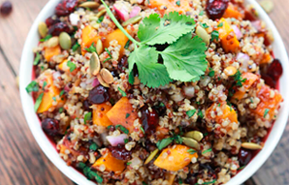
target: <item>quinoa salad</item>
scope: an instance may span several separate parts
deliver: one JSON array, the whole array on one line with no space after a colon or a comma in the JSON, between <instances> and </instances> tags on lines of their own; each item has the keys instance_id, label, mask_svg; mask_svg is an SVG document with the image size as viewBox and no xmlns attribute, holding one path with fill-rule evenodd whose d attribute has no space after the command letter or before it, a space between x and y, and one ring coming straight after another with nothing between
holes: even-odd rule
<instances>
[{"instance_id":1,"label":"quinoa salad","mask_svg":"<svg viewBox=\"0 0 289 185\"><path fill-rule=\"evenodd\" d=\"M253 6L241 0L100 0L93 1L78 0L62 0L56 7L53 15L38 25L40 38L38 46L32 51L35 53L33 81L25 88L35 100L35 111L41 122L41 127L67 165L72 166L89 179L98 184L169 185L179 184L202 185L216 185L225 184L249 163L254 156L261 150L278 114L283 99L278 90L278 82L283 72L281 62L274 57L272 45L274 38L270 30L263 21L258 18L258 13Z\"/></svg>"}]
</instances>

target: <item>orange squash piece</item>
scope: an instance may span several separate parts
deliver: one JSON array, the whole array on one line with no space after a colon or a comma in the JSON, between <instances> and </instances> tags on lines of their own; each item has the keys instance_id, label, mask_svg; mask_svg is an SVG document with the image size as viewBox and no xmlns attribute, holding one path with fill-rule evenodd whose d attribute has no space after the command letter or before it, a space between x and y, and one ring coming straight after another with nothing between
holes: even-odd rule
<instances>
[{"instance_id":1,"label":"orange squash piece","mask_svg":"<svg viewBox=\"0 0 289 185\"><path fill-rule=\"evenodd\" d=\"M170 171L177 171L182 169L190 163L192 158L194 157L198 158L198 156L197 152L193 154L190 154L188 151L190 148L186 146L182 145L174 145L173 147L164 149L162 152L154 162L154 166L155 165L160 168Z\"/></svg>"},{"instance_id":2,"label":"orange squash piece","mask_svg":"<svg viewBox=\"0 0 289 185\"><path fill-rule=\"evenodd\" d=\"M243 83L243 87L242 88L240 88L244 90L240 90L236 91L232 98L235 99L239 100L243 98L246 93L246 91L250 89L250 88L259 78L258 76L252 73L248 72L242 74L242 79L246 79L247 80Z\"/></svg>"},{"instance_id":3,"label":"orange squash piece","mask_svg":"<svg viewBox=\"0 0 289 185\"><path fill-rule=\"evenodd\" d=\"M55 108L64 105L66 99L64 96L60 98L57 98L59 96L60 92L60 91L53 83L53 77L51 73L50 73L46 75L46 79L45 80L47 83L46 87L48 88L48 91L45 91L43 96L42 101L37 111L37 113L42 113L48 111L50 108L55 107ZM54 96L56 99L56 104L57 105L53 105L53 103L55 100L53 100Z\"/></svg>"},{"instance_id":4,"label":"orange squash piece","mask_svg":"<svg viewBox=\"0 0 289 185\"><path fill-rule=\"evenodd\" d=\"M268 114L269 116L269 120L272 120L274 117L274 113L276 109L278 109L280 104L283 100L282 95L276 90L271 89L269 86L265 85L261 87L261 88L257 95L260 100L260 102L257 107L256 109L252 110L252 112L260 116L260 117L264 117L264 115ZM275 95L271 99L271 92L274 91ZM266 114L264 113L267 111L268 111Z\"/></svg>"},{"instance_id":5,"label":"orange squash piece","mask_svg":"<svg viewBox=\"0 0 289 185\"><path fill-rule=\"evenodd\" d=\"M225 18L235 18L239 20L242 20L244 18L244 14L241 13L237 8L238 7L236 7L231 3L229 3L228 7L225 12L223 16Z\"/></svg>"},{"instance_id":6,"label":"orange squash piece","mask_svg":"<svg viewBox=\"0 0 289 185\"><path fill-rule=\"evenodd\" d=\"M122 97L106 114L106 115L113 125L121 125L126 128L131 132L135 129L134 128L133 124L136 119L138 119L138 116L136 111L134 110L127 97Z\"/></svg>"},{"instance_id":7,"label":"orange squash piece","mask_svg":"<svg viewBox=\"0 0 289 185\"><path fill-rule=\"evenodd\" d=\"M93 42L94 44L95 42L95 45L100 38L100 36L98 36L98 34L96 30L91 26L89 25L85 27L82 31L82 40L81 47L83 56L86 52L85 48L89 48Z\"/></svg>"},{"instance_id":8,"label":"orange squash piece","mask_svg":"<svg viewBox=\"0 0 289 185\"><path fill-rule=\"evenodd\" d=\"M125 169L125 165L124 161L114 158L110 152L108 150L107 153L98 159L92 166L98 170L99 170L99 167L103 165L105 166L105 170L111 172L115 172L113 173L119 174Z\"/></svg>"},{"instance_id":9,"label":"orange squash piece","mask_svg":"<svg viewBox=\"0 0 289 185\"><path fill-rule=\"evenodd\" d=\"M61 54L61 49L59 45L58 46L52 47L46 47L44 51L44 56L47 61L51 61L52 57L57 55Z\"/></svg>"},{"instance_id":10,"label":"orange squash piece","mask_svg":"<svg viewBox=\"0 0 289 185\"><path fill-rule=\"evenodd\" d=\"M164 138L165 136L169 134L169 129L161 127L162 126L157 126L156 131L157 138L160 140Z\"/></svg>"},{"instance_id":11,"label":"orange squash piece","mask_svg":"<svg viewBox=\"0 0 289 185\"><path fill-rule=\"evenodd\" d=\"M192 10L192 6L191 8L190 3L188 0L151 0L148 2L150 2L148 6L150 8L157 8L162 15L163 15L170 12L176 11L182 14L186 13L188 11ZM167 8L164 8L165 7Z\"/></svg>"},{"instance_id":12,"label":"orange squash piece","mask_svg":"<svg viewBox=\"0 0 289 185\"><path fill-rule=\"evenodd\" d=\"M112 107L110 103L108 102L104 102L106 103L99 104L94 106L93 109L93 124L98 125L100 125L106 127L113 124L111 122L108 118L106 114Z\"/></svg>"},{"instance_id":13,"label":"orange squash piece","mask_svg":"<svg viewBox=\"0 0 289 185\"><path fill-rule=\"evenodd\" d=\"M220 104L214 103L206 110L205 115L206 113L206 118L208 121L212 121L213 120L221 125L224 120L228 118L228 119L231 123L233 122L238 123L238 120L236 111L226 103ZM211 116L211 111L212 111L216 112L217 108L220 108L223 114L221 115L216 115L213 119ZM226 128L229 130L230 128L230 123Z\"/></svg>"},{"instance_id":14,"label":"orange squash piece","mask_svg":"<svg viewBox=\"0 0 289 185\"><path fill-rule=\"evenodd\" d=\"M120 55L119 59L123 56L124 50L124 48L129 39L125 36L125 35L120 29L116 29L116 30L106 36L105 35L105 39L103 43L104 47L107 48L110 46L110 42L113 40L116 40L121 47L120 51Z\"/></svg>"},{"instance_id":15,"label":"orange squash piece","mask_svg":"<svg viewBox=\"0 0 289 185\"><path fill-rule=\"evenodd\" d=\"M219 37L221 41L222 45L222 46L226 52L236 52L239 48L240 43L239 42L233 29L229 24L223 17L219 22L218 25L223 24L223 26L222 27L218 27L217 29L219 32Z\"/></svg>"}]
</instances>

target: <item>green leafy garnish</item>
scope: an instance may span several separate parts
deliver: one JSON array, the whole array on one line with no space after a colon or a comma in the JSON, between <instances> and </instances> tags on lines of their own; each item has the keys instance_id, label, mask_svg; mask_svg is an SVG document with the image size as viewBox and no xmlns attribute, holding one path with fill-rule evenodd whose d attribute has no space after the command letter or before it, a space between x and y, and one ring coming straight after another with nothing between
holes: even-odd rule
<instances>
[{"instance_id":1,"label":"green leafy garnish","mask_svg":"<svg viewBox=\"0 0 289 185\"><path fill-rule=\"evenodd\" d=\"M63 111L63 107L59 108L59 113L62 113Z\"/></svg>"},{"instance_id":2,"label":"green leafy garnish","mask_svg":"<svg viewBox=\"0 0 289 185\"><path fill-rule=\"evenodd\" d=\"M59 95L60 97L64 95L65 91L63 90L62 90Z\"/></svg>"},{"instance_id":3,"label":"green leafy garnish","mask_svg":"<svg viewBox=\"0 0 289 185\"><path fill-rule=\"evenodd\" d=\"M89 148L91 150L95 151L99 148L97 144L96 143L92 143Z\"/></svg>"},{"instance_id":4,"label":"green leafy garnish","mask_svg":"<svg viewBox=\"0 0 289 185\"><path fill-rule=\"evenodd\" d=\"M213 184L217 181L215 180L208 182L201 183L203 184L195 183L195 185L206 185Z\"/></svg>"},{"instance_id":5,"label":"green leafy garnish","mask_svg":"<svg viewBox=\"0 0 289 185\"><path fill-rule=\"evenodd\" d=\"M203 16L204 15L204 11L201 11L199 14L199 16Z\"/></svg>"},{"instance_id":6,"label":"green leafy garnish","mask_svg":"<svg viewBox=\"0 0 289 185\"><path fill-rule=\"evenodd\" d=\"M124 142L125 144L129 142L130 141L126 138L125 137Z\"/></svg>"},{"instance_id":7,"label":"green leafy garnish","mask_svg":"<svg viewBox=\"0 0 289 185\"><path fill-rule=\"evenodd\" d=\"M42 86L42 90L45 90L45 88L47 84L47 83L48 82L44 81Z\"/></svg>"},{"instance_id":8,"label":"green leafy garnish","mask_svg":"<svg viewBox=\"0 0 289 185\"><path fill-rule=\"evenodd\" d=\"M215 30L211 33L211 40L214 41L214 40L218 41L219 39L219 32Z\"/></svg>"},{"instance_id":9,"label":"green leafy garnish","mask_svg":"<svg viewBox=\"0 0 289 185\"><path fill-rule=\"evenodd\" d=\"M126 120L130 115L129 113L126 113L126 118L125 116Z\"/></svg>"},{"instance_id":10,"label":"green leafy garnish","mask_svg":"<svg viewBox=\"0 0 289 185\"><path fill-rule=\"evenodd\" d=\"M127 165L129 165L133 162L127 162Z\"/></svg>"},{"instance_id":11,"label":"green leafy garnish","mask_svg":"<svg viewBox=\"0 0 289 185\"><path fill-rule=\"evenodd\" d=\"M99 17L99 19L97 21L97 23L101 23L103 21L104 17L105 16L103 16Z\"/></svg>"},{"instance_id":12,"label":"green leafy garnish","mask_svg":"<svg viewBox=\"0 0 289 185\"><path fill-rule=\"evenodd\" d=\"M141 125L140 130L144 133L145 133L144 129Z\"/></svg>"},{"instance_id":13,"label":"green leafy garnish","mask_svg":"<svg viewBox=\"0 0 289 185\"><path fill-rule=\"evenodd\" d=\"M143 19L142 24L139 25L139 29L137 35L141 42L136 41L131 35L130 36L120 24L114 16L110 9L103 0L101 0L107 11L107 13L119 29L132 41L135 46L135 50L130 55L128 59L129 67L129 81L132 85L134 82L134 74L133 70L136 65L138 72L140 81L145 85L154 88L166 85L174 80L178 80L185 82L195 81L199 80L201 75L203 75L207 67L207 64L205 52L207 48L202 39L197 36L192 37L192 33L194 30L196 25L194 19L189 16L181 15L177 12L171 12L165 15L161 18L159 14L155 13ZM168 44L168 47L163 51L157 51L154 45L157 44ZM159 63L159 58L163 58L163 63Z\"/></svg>"},{"instance_id":14,"label":"green leafy garnish","mask_svg":"<svg viewBox=\"0 0 289 185\"><path fill-rule=\"evenodd\" d=\"M215 73L215 71L211 68L209 68L210 72L209 70L208 76L213 77L214 77Z\"/></svg>"},{"instance_id":15,"label":"green leafy garnish","mask_svg":"<svg viewBox=\"0 0 289 185\"><path fill-rule=\"evenodd\" d=\"M129 134L129 133L128 129L127 129L121 125L116 125L115 128L121 130L123 133L128 134Z\"/></svg>"},{"instance_id":16,"label":"green leafy garnish","mask_svg":"<svg viewBox=\"0 0 289 185\"><path fill-rule=\"evenodd\" d=\"M88 120L89 122L91 119L91 112L87 113L84 115L84 124L86 124Z\"/></svg>"},{"instance_id":17,"label":"green leafy garnish","mask_svg":"<svg viewBox=\"0 0 289 185\"><path fill-rule=\"evenodd\" d=\"M91 53L95 52L96 53L97 53L96 46L95 48L94 44L95 46L94 41L90 46L89 48L85 48L85 50Z\"/></svg>"},{"instance_id":18,"label":"green leafy garnish","mask_svg":"<svg viewBox=\"0 0 289 185\"><path fill-rule=\"evenodd\" d=\"M189 118L190 118L196 113L196 109L193 109L186 112L186 113Z\"/></svg>"},{"instance_id":19,"label":"green leafy garnish","mask_svg":"<svg viewBox=\"0 0 289 185\"><path fill-rule=\"evenodd\" d=\"M81 45L77 42L73 45L72 49L74 53L80 46Z\"/></svg>"},{"instance_id":20,"label":"green leafy garnish","mask_svg":"<svg viewBox=\"0 0 289 185\"><path fill-rule=\"evenodd\" d=\"M128 49L128 48L130 44L130 40L128 40L125 45L124 48L127 49Z\"/></svg>"},{"instance_id":21,"label":"green leafy garnish","mask_svg":"<svg viewBox=\"0 0 289 185\"><path fill-rule=\"evenodd\" d=\"M38 53L37 51L36 56L34 60L33 65L37 65L39 62L41 58L41 56L39 52Z\"/></svg>"},{"instance_id":22,"label":"green leafy garnish","mask_svg":"<svg viewBox=\"0 0 289 185\"><path fill-rule=\"evenodd\" d=\"M36 113L42 101L44 93L41 93L38 97L35 103L34 108L34 109Z\"/></svg>"},{"instance_id":23,"label":"green leafy garnish","mask_svg":"<svg viewBox=\"0 0 289 185\"><path fill-rule=\"evenodd\" d=\"M109 60L113 59L113 58L110 51L106 48L105 47L105 51L108 53L109 57L104 60L103 63L104 63Z\"/></svg>"},{"instance_id":24,"label":"green leafy garnish","mask_svg":"<svg viewBox=\"0 0 289 185\"><path fill-rule=\"evenodd\" d=\"M195 23L194 19L190 17L185 15L181 15L177 12L170 12L169 14L165 14L163 18L160 18L160 15L155 13L156 14L151 14L150 16L143 19L143 24L139 25L138 37L141 41L143 43L150 45L160 44L164 44L166 43L170 44L174 42L180 37L186 34L191 32L195 27Z\"/></svg>"},{"instance_id":25,"label":"green leafy garnish","mask_svg":"<svg viewBox=\"0 0 289 185\"><path fill-rule=\"evenodd\" d=\"M138 48L137 48L131 53L129 59L128 57L129 67L129 71L133 72L134 65L136 65L138 69L139 74L139 78L142 83L147 85L149 87L158 87L161 85L165 85L172 81L169 77L168 71L167 71L165 66L161 64L158 63L158 53L155 48L143 45ZM130 78L129 82L133 85L133 82Z\"/></svg>"},{"instance_id":26,"label":"green leafy garnish","mask_svg":"<svg viewBox=\"0 0 289 185\"><path fill-rule=\"evenodd\" d=\"M173 142L174 139L172 138L164 138L166 139L162 139L162 140L157 142L157 144L156 144L159 150L161 150L166 147Z\"/></svg>"},{"instance_id":27,"label":"green leafy garnish","mask_svg":"<svg viewBox=\"0 0 289 185\"><path fill-rule=\"evenodd\" d=\"M220 23L220 25L219 23L217 27L220 27L218 28L223 27L223 22Z\"/></svg>"},{"instance_id":28,"label":"green leafy garnish","mask_svg":"<svg viewBox=\"0 0 289 185\"><path fill-rule=\"evenodd\" d=\"M206 46L200 37L196 36L191 40L191 34L187 34L181 38L176 42L167 47L161 54L161 55L164 60L164 64L166 67L170 77L175 80L179 80L184 82L195 81L199 80L201 75L203 75L207 67L206 56L204 51L206 50Z\"/></svg>"},{"instance_id":29,"label":"green leafy garnish","mask_svg":"<svg viewBox=\"0 0 289 185\"><path fill-rule=\"evenodd\" d=\"M38 92L39 90L39 85L36 81L32 81L26 88L27 93L34 92Z\"/></svg>"},{"instance_id":30,"label":"green leafy garnish","mask_svg":"<svg viewBox=\"0 0 289 185\"><path fill-rule=\"evenodd\" d=\"M52 97L53 101L57 102L55 101L57 100L56 97Z\"/></svg>"},{"instance_id":31,"label":"green leafy garnish","mask_svg":"<svg viewBox=\"0 0 289 185\"><path fill-rule=\"evenodd\" d=\"M205 23L201 23L201 26L204 28L209 28L209 26Z\"/></svg>"},{"instance_id":32,"label":"green leafy garnish","mask_svg":"<svg viewBox=\"0 0 289 185\"><path fill-rule=\"evenodd\" d=\"M264 117L265 118L269 112L270 110L266 108L264 112L263 118Z\"/></svg>"},{"instance_id":33,"label":"green leafy garnish","mask_svg":"<svg viewBox=\"0 0 289 185\"><path fill-rule=\"evenodd\" d=\"M244 82L246 82L247 79L246 78L242 78L242 76L240 75L242 75L240 71L238 70L234 76L233 77L237 87L242 87Z\"/></svg>"},{"instance_id":34,"label":"green leafy garnish","mask_svg":"<svg viewBox=\"0 0 289 185\"><path fill-rule=\"evenodd\" d=\"M203 118L204 116L202 111L200 109L197 114L200 118Z\"/></svg>"},{"instance_id":35,"label":"green leafy garnish","mask_svg":"<svg viewBox=\"0 0 289 185\"><path fill-rule=\"evenodd\" d=\"M70 69L70 72L72 72L76 69L76 65L69 60L67 63L67 65Z\"/></svg>"},{"instance_id":36,"label":"green leafy garnish","mask_svg":"<svg viewBox=\"0 0 289 185\"><path fill-rule=\"evenodd\" d=\"M48 35L42 39L40 39L40 42L44 42L50 40L48 39L52 38L52 35L48 34L50 35Z\"/></svg>"},{"instance_id":37,"label":"green leafy garnish","mask_svg":"<svg viewBox=\"0 0 289 185\"><path fill-rule=\"evenodd\" d=\"M196 150L192 149L188 149L187 152L192 155L193 154L197 152Z\"/></svg>"},{"instance_id":38,"label":"green leafy garnish","mask_svg":"<svg viewBox=\"0 0 289 185\"><path fill-rule=\"evenodd\" d=\"M176 5L181 6L181 4L180 0L178 0L176 3Z\"/></svg>"},{"instance_id":39,"label":"green leafy garnish","mask_svg":"<svg viewBox=\"0 0 289 185\"><path fill-rule=\"evenodd\" d=\"M91 168L84 163L82 162L81 162L77 164L77 167L82 170L84 175L87 177L89 178L87 179L94 179L99 183L101 184L103 182L103 178L96 173L96 172L91 170Z\"/></svg>"},{"instance_id":40,"label":"green leafy garnish","mask_svg":"<svg viewBox=\"0 0 289 185\"><path fill-rule=\"evenodd\" d=\"M203 151L202 154L204 154L212 151L212 148L210 148L208 149Z\"/></svg>"},{"instance_id":41,"label":"green leafy garnish","mask_svg":"<svg viewBox=\"0 0 289 185\"><path fill-rule=\"evenodd\" d=\"M122 88L118 87L118 90L124 98L125 97L127 96L126 92L121 89Z\"/></svg>"}]
</instances>

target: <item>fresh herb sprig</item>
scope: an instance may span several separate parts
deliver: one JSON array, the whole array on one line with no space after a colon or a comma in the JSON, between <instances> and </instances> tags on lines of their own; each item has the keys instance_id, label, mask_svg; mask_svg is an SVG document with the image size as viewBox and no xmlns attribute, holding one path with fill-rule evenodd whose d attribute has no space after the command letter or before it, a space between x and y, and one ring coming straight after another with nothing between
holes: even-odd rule
<instances>
[{"instance_id":1,"label":"fresh herb sprig","mask_svg":"<svg viewBox=\"0 0 289 185\"><path fill-rule=\"evenodd\" d=\"M141 83L153 88L168 84L169 83L174 80L179 80L185 82L195 81L199 80L201 75L203 75L207 67L207 64L205 52L207 48L205 43L200 37L196 36L192 38L192 33L195 28L195 22L193 18L185 15L181 15L177 12L171 12L165 15L161 18L159 14L151 14L150 16L143 19L143 23L139 25L139 29L137 35L141 42L135 40L121 25L114 16L110 9L103 0L101 0L106 9L109 16L116 25L128 38L135 46L135 50L130 55L128 59L129 67L129 81L132 85L134 82L134 77L133 70L136 65ZM157 44L168 44L168 47L163 51L159 51L153 46ZM163 63L159 63L158 60L161 56Z\"/></svg>"}]
</instances>

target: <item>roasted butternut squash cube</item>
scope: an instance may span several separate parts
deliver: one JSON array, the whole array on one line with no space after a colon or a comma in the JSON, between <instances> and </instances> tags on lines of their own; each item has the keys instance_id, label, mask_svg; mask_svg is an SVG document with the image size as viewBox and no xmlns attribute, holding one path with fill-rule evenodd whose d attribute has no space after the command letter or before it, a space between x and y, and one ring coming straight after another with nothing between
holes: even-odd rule
<instances>
[{"instance_id":1,"label":"roasted butternut squash cube","mask_svg":"<svg viewBox=\"0 0 289 185\"><path fill-rule=\"evenodd\" d=\"M113 172L117 174L120 174L125 168L125 162L121 160L114 158L110 152L108 150L106 154L105 154L96 161L92 166L92 167L97 169L98 171L102 166L102 164L105 168L105 171Z\"/></svg>"},{"instance_id":2,"label":"roasted butternut squash cube","mask_svg":"<svg viewBox=\"0 0 289 185\"><path fill-rule=\"evenodd\" d=\"M111 104L108 102L106 102L101 104L95 105L93 107L93 124L98 125L100 125L106 127L113 124L112 123L108 118L107 115L106 115L108 111L112 108Z\"/></svg>"}]
</instances>

